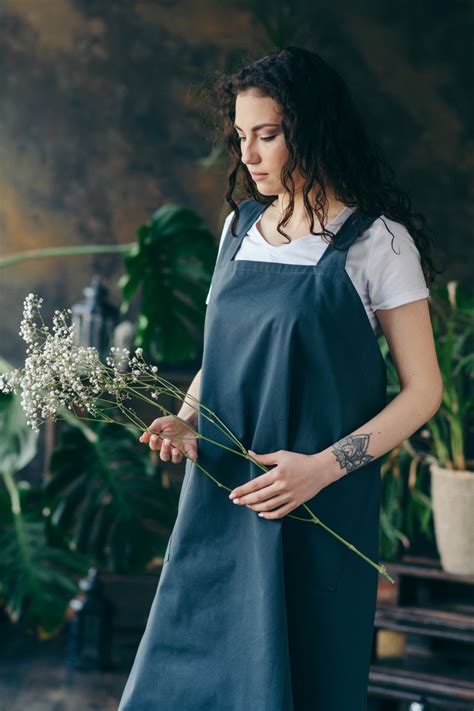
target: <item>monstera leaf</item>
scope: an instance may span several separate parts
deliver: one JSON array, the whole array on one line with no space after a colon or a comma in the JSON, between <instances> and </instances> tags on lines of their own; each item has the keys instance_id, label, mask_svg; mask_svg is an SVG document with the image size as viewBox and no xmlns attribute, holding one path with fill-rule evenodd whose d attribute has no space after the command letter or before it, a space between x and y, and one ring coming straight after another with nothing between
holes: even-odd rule
<instances>
[{"instance_id":1,"label":"monstera leaf","mask_svg":"<svg viewBox=\"0 0 474 711\"><path fill-rule=\"evenodd\" d=\"M51 637L64 623L66 611L70 601L79 591L77 580L88 571L88 561L76 552L51 545L47 538L47 527L41 504L37 499L28 504L28 497L34 497L34 493L25 488L18 487L17 492L20 505L19 510L12 509L7 491L0 489L0 592L6 611L13 622L18 622L28 630L43 638Z\"/></svg>"},{"instance_id":2,"label":"monstera leaf","mask_svg":"<svg viewBox=\"0 0 474 711\"><path fill-rule=\"evenodd\" d=\"M19 395L0 393L0 469L13 473L21 470L32 460L36 453L37 443L37 435L26 422L26 418L22 409ZM12 365L0 357L0 372L6 372L12 369Z\"/></svg>"},{"instance_id":3,"label":"monstera leaf","mask_svg":"<svg viewBox=\"0 0 474 711\"><path fill-rule=\"evenodd\" d=\"M61 545L53 546L48 536L45 504L40 492L32 490L26 482L17 482L16 474L32 460L36 453L37 436L27 424L18 395L0 393L0 472L3 485L0 489L0 594L1 602L12 621L18 622L43 637L51 636L62 624L69 601L78 591L76 578L87 571L86 561ZM0 369L4 373L11 368L10 364L0 358Z\"/></svg>"},{"instance_id":4,"label":"monstera leaf","mask_svg":"<svg viewBox=\"0 0 474 711\"><path fill-rule=\"evenodd\" d=\"M81 427L67 426L61 432L57 449L53 451L50 462L51 477L43 486L52 512L51 525L68 537L75 549L90 556L101 567L117 573L143 571L153 558L163 554L177 511L177 495L173 490L164 487L160 477L152 470L149 450L138 445L136 432L132 428L114 423L98 423L85 427L81 422Z\"/></svg>"},{"instance_id":5,"label":"monstera leaf","mask_svg":"<svg viewBox=\"0 0 474 711\"><path fill-rule=\"evenodd\" d=\"M126 273L118 280L122 291L122 315L126 311L133 296L141 287L141 306L137 324L136 347L142 347L147 355L156 361L171 363L197 358L201 355L205 308L205 300L215 262L217 250L213 236L205 227L201 218L190 210L174 205L163 205L155 212L149 222L139 227L137 231L137 243L124 258Z\"/></svg>"}]
</instances>

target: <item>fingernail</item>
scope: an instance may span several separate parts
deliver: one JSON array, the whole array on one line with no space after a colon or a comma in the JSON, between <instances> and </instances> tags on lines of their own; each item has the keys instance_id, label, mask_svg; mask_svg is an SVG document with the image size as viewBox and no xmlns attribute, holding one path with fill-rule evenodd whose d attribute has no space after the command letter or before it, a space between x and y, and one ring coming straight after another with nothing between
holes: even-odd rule
<instances>
[{"instance_id":1,"label":"fingernail","mask_svg":"<svg viewBox=\"0 0 474 711\"><path fill-rule=\"evenodd\" d=\"M258 515L260 517L264 517L263 513L261 512L259 512Z\"/></svg>"},{"instance_id":2,"label":"fingernail","mask_svg":"<svg viewBox=\"0 0 474 711\"><path fill-rule=\"evenodd\" d=\"M240 503L240 499L239 498L235 498L233 501L234 504L238 504Z\"/></svg>"},{"instance_id":3,"label":"fingernail","mask_svg":"<svg viewBox=\"0 0 474 711\"><path fill-rule=\"evenodd\" d=\"M235 495L232 491L229 495L229 497L231 500L235 498Z\"/></svg>"}]
</instances>

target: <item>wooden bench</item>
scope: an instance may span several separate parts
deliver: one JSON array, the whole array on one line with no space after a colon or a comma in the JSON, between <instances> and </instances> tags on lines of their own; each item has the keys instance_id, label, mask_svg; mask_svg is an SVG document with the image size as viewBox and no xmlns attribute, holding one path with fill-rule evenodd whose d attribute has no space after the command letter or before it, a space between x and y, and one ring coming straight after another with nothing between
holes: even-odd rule
<instances>
[{"instance_id":1,"label":"wooden bench","mask_svg":"<svg viewBox=\"0 0 474 711\"><path fill-rule=\"evenodd\" d=\"M439 709L466 711L474 711L474 576L449 574L442 570L438 560L406 556L400 563L385 563L387 569L396 580L396 588L394 598L391 602L387 600L380 585L375 621L373 653L369 679L369 697L385 699L383 709L399 708L401 702L405 702L403 708L408 708L416 702L420 710ZM402 657L377 657L377 639L382 630L391 630L403 633L405 638L404 653Z\"/></svg>"}]
</instances>

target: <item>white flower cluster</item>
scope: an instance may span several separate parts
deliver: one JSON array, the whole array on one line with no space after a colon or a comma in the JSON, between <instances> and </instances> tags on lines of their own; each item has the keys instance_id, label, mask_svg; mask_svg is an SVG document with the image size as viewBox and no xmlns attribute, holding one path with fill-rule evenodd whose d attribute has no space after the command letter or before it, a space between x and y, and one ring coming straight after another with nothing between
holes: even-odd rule
<instances>
[{"instance_id":1,"label":"white flower cluster","mask_svg":"<svg viewBox=\"0 0 474 711\"><path fill-rule=\"evenodd\" d=\"M0 374L0 393L21 392L21 404L29 424L35 431L39 431L39 425L46 420L55 420L65 408L72 410L84 410L95 418L104 419L102 415L114 405L123 410L123 402L130 398L136 387L155 385L157 367L145 364L142 348L137 349L132 359L127 349L111 349L111 354L103 364L95 348L77 346L74 342L74 326L67 324L71 310L54 311L52 333L44 323L41 314L42 299L30 294L25 298L20 334L28 345L24 368ZM131 368L131 372L123 372L123 365Z\"/></svg>"}]
</instances>

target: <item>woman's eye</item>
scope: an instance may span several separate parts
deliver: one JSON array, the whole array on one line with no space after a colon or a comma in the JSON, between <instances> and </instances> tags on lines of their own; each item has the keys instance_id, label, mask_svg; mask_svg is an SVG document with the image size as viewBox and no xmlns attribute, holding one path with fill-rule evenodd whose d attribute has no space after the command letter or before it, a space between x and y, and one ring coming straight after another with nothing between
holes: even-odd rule
<instances>
[{"instance_id":1,"label":"woman's eye","mask_svg":"<svg viewBox=\"0 0 474 711\"><path fill-rule=\"evenodd\" d=\"M265 137L261 137L261 140L267 142L272 140L277 137L274 134L273 136ZM236 136L237 140L240 141L244 141L245 139L245 138L240 136Z\"/></svg>"}]
</instances>

